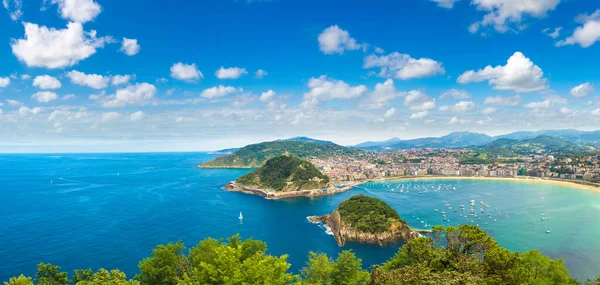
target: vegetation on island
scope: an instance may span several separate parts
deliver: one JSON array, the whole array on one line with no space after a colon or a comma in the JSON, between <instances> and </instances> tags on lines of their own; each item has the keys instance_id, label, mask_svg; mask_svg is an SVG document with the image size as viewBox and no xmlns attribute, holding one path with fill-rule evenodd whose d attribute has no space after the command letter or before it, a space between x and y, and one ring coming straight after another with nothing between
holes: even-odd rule
<instances>
[{"instance_id":1,"label":"vegetation on island","mask_svg":"<svg viewBox=\"0 0 600 285\"><path fill-rule=\"evenodd\" d=\"M251 186L278 191L292 191L316 189L325 187L329 181L329 177L321 173L312 163L303 160L296 156L290 155L282 155L270 159L260 168L237 179L236 183L245 186Z\"/></svg>"},{"instance_id":2,"label":"vegetation on island","mask_svg":"<svg viewBox=\"0 0 600 285\"><path fill-rule=\"evenodd\" d=\"M389 231L398 223L406 224L406 223L393 208L383 201L378 199L361 194L352 197L340 203L337 209L343 222L357 231L371 233L379 233Z\"/></svg>"},{"instance_id":3,"label":"vegetation on island","mask_svg":"<svg viewBox=\"0 0 600 285\"><path fill-rule=\"evenodd\" d=\"M289 271L291 265L287 260L287 255L275 256L267 253L267 243L251 239L243 240L237 235L224 240L208 238L188 249L180 242L157 246L150 256L139 263L140 273L133 279L127 279L124 273L118 270L109 271L101 269L94 273L90 270L78 270L71 276L61 271L60 267L42 263L38 267L38 272L33 278L22 276L12 278L4 285L198 285L202 284L231 285L261 284L266 285L286 285L290 284L305 285L390 285L415 284L424 285L447 284L482 285L518 284L534 284L557 285L582 284L571 278L561 259L553 260L536 250L525 252L512 252L503 248L482 230L474 226L463 225L456 227L435 227L431 236L412 240L401 247L394 257L370 272L363 269L362 261L350 251L342 251L335 260L325 254L309 253L308 260L298 275ZM589 285L600 285L600 277L583 283Z\"/></svg>"},{"instance_id":4,"label":"vegetation on island","mask_svg":"<svg viewBox=\"0 0 600 285\"><path fill-rule=\"evenodd\" d=\"M229 155L217 157L210 161L200 165L200 167L211 168L228 167L251 168L256 168L262 166L268 159L285 154L289 154L297 156L304 159L313 158L323 158L348 155L358 155L361 151L356 149L345 147L331 143L323 143L312 141L300 141L287 140L283 141L276 141L259 143L246 146Z\"/></svg>"}]
</instances>

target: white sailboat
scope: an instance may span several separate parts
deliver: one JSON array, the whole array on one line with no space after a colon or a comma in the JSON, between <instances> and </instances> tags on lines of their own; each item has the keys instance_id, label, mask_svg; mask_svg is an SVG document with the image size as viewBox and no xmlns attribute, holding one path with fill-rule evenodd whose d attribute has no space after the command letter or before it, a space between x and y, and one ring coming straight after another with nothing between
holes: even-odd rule
<instances>
[{"instance_id":1,"label":"white sailboat","mask_svg":"<svg viewBox=\"0 0 600 285\"><path fill-rule=\"evenodd\" d=\"M243 216L241 211L239 215L239 220L242 221L243 220Z\"/></svg>"}]
</instances>

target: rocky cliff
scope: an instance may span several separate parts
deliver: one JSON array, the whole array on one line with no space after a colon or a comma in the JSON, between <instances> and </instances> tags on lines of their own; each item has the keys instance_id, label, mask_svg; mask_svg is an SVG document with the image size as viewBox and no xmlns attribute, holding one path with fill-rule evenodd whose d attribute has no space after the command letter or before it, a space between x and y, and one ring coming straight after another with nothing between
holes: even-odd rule
<instances>
[{"instance_id":1,"label":"rocky cliff","mask_svg":"<svg viewBox=\"0 0 600 285\"><path fill-rule=\"evenodd\" d=\"M422 236L407 225L403 223L397 223L393 224L389 231L374 233L359 231L344 223L341 218L340 214L337 210L332 213L322 216L313 216L309 217L309 220L315 223L325 223L331 230L339 246L343 246L348 242L354 242L384 245L390 243L401 241L408 241Z\"/></svg>"}]
</instances>

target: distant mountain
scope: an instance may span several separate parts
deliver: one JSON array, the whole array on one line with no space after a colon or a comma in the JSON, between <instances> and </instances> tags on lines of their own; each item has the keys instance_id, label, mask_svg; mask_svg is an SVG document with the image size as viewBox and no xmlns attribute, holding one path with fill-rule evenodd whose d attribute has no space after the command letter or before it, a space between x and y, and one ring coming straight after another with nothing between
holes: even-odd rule
<instances>
[{"instance_id":1,"label":"distant mountain","mask_svg":"<svg viewBox=\"0 0 600 285\"><path fill-rule=\"evenodd\" d=\"M557 152L564 153L578 153L597 150L592 146L580 145L555 137L544 135L533 138L518 140L502 138L477 148L474 150L483 153L506 156L511 156L517 154L546 153L553 153Z\"/></svg>"},{"instance_id":2,"label":"distant mountain","mask_svg":"<svg viewBox=\"0 0 600 285\"><path fill-rule=\"evenodd\" d=\"M277 140L279 141L266 142L249 145L242 148L229 155L217 157L210 161L202 164L198 167L205 168L256 168L262 166L268 159L285 154L289 154L297 156L303 159L312 158L323 158L344 155L358 155L361 151L353 148L345 147L332 143L323 143L309 142L290 140Z\"/></svg>"},{"instance_id":3,"label":"distant mountain","mask_svg":"<svg viewBox=\"0 0 600 285\"><path fill-rule=\"evenodd\" d=\"M404 149L413 148L455 148L475 146L484 144L494 141L493 137L484 134L471 132L455 132L448 135L440 137L430 137L407 140L394 139L383 142L370 142L364 143L354 146L356 148L368 150Z\"/></svg>"},{"instance_id":4,"label":"distant mountain","mask_svg":"<svg viewBox=\"0 0 600 285\"><path fill-rule=\"evenodd\" d=\"M320 144L325 144L332 145L336 144L330 141L320 140L307 137L292 137L294 138L285 139L280 141L289 141L306 142L310 142Z\"/></svg>"},{"instance_id":5,"label":"distant mountain","mask_svg":"<svg viewBox=\"0 0 600 285\"><path fill-rule=\"evenodd\" d=\"M377 142L365 142L352 147L367 150L386 150L397 149L420 148L458 148L483 146L492 142L501 143L506 143L509 141L496 141L502 139L508 139L518 141L529 140L541 137L550 137L557 138L572 144L600 147L600 131L559 130L544 130L535 132L525 131L521 131L493 137L485 134L470 132L455 132L445 136L439 137L430 137L406 140L395 138L387 141Z\"/></svg>"}]
</instances>

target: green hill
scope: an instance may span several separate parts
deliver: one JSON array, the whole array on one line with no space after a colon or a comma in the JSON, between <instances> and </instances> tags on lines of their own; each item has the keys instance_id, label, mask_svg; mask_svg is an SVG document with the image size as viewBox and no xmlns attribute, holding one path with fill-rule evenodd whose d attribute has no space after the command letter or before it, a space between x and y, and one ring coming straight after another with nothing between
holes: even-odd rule
<instances>
[{"instance_id":1,"label":"green hill","mask_svg":"<svg viewBox=\"0 0 600 285\"><path fill-rule=\"evenodd\" d=\"M396 227L398 227L398 223L405 224L406 223L393 208L383 201L372 197L361 195L354 196L340 204L337 210L339 213L342 221L353 229L361 232L372 233L379 233L392 231Z\"/></svg>"},{"instance_id":2,"label":"green hill","mask_svg":"<svg viewBox=\"0 0 600 285\"><path fill-rule=\"evenodd\" d=\"M596 147L580 145L555 137L547 136L539 136L534 138L521 140L501 139L484 146L480 149L484 150L488 153L497 153L504 156L508 156L511 152L517 154L546 153L579 153L596 150Z\"/></svg>"},{"instance_id":3,"label":"green hill","mask_svg":"<svg viewBox=\"0 0 600 285\"><path fill-rule=\"evenodd\" d=\"M245 186L249 186L278 191L293 191L317 189L326 187L329 181L328 177L320 172L314 165L295 156L289 155L277 156L266 161L264 165L258 169L237 179L236 183Z\"/></svg>"},{"instance_id":4,"label":"green hill","mask_svg":"<svg viewBox=\"0 0 600 285\"><path fill-rule=\"evenodd\" d=\"M297 156L304 159L313 158L323 158L344 155L358 155L361 151L351 148L340 146L332 143L330 144L318 143L307 141L293 141L287 140L285 141L276 141L259 143L246 146L229 155L218 157L208 162L201 164L200 167L205 168L225 168L229 167L250 168L257 168L264 164L268 159L285 154L289 154Z\"/></svg>"}]
</instances>

